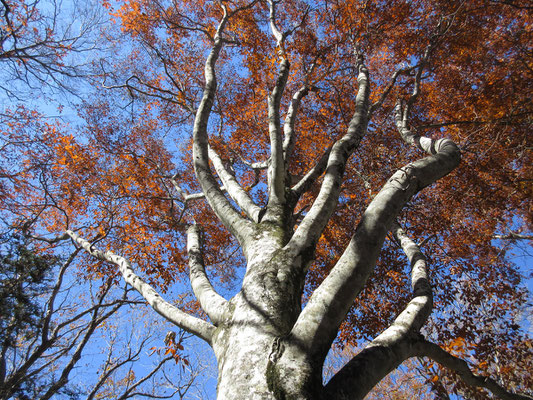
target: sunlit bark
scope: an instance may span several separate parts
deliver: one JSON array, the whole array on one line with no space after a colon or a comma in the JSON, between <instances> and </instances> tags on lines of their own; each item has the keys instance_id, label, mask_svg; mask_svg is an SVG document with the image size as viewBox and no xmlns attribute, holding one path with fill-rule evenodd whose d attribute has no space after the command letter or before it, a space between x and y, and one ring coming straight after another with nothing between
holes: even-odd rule
<instances>
[{"instance_id":1,"label":"sunlit bark","mask_svg":"<svg viewBox=\"0 0 533 400\"><path fill-rule=\"evenodd\" d=\"M449 138L434 140L412 131L409 125L413 107L420 97L423 74L428 68L430 55L450 25L440 24L415 66L397 69L377 100L371 105L371 71L365 66L363 55L354 43L353 63L345 68L358 77L352 89L356 94L350 118L346 118L346 132L327 149L321 149L322 155L304 177L292 187L289 160L299 142L295 127L302 101L311 88L308 79L293 93L286 94L290 102L286 115L282 115L281 108L291 73L286 40L300 25L282 33L276 11L279 1L267 1L269 24L279 58L273 86L266 91L268 119L265 123L270 147L270 157L268 163L246 164L252 168L268 167L266 186L267 200L263 208L254 202L254 198L226 168L222 159L209 145L208 128L217 93L217 63L228 42L226 29L234 15L255 4L251 3L231 11L225 2L218 2L222 16L214 34L202 29L212 42L205 63L205 84L193 125L193 162L196 178L208 203L220 221L239 242L246 260L246 269L240 290L233 298L226 300L216 292L208 277L204 263L200 227L194 223L188 229L188 247L190 280L194 294L211 323L187 314L166 301L134 272L131 264L126 259L111 252L100 251L72 230L66 232L76 244L95 257L117 266L126 282L141 294L155 311L179 327L200 337L212 346L218 365L218 399L361 399L382 379L405 360L415 356L428 356L460 374L468 384L484 387L503 398L526 398L512 394L494 382L472 375L465 363L423 339L420 332L432 312L433 296L425 258L420 248L396 222L402 210L418 193L450 173L460 164L460 148ZM301 303L306 276L319 240L338 206L347 167L367 132L373 115L397 88L399 76L405 77L413 88L406 102L398 101L394 110L397 133L405 143L428 154L425 158L410 162L397 170L370 200L341 256L302 308ZM395 237L411 264L412 298L390 326L375 338L324 386L322 382L322 366L342 323L373 272L389 231ZM314 184L319 188L310 208L304 208L295 216L298 201ZM191 199L174 180L174 186L186 201ZM213 166L224 189L215 176Z\"/></svg>"},{"instance_id":2,"label":"sunlit bark","mask_svg":"<svg viewBox=\"0 0 533 400\"><path fill-rule=\"evenodd\" d=\"M184 329L196 335L210 344L214 328L211 324L182 311L178 308L165 301L154 289L140 278L133 270L130 264L126 259L111 252L103 252L95 248L92 244L71 231L66 231L72 240L94 257L111 263L117 266L126 282L130 285L142 295L153 309L165 318Z\"/></svg>"}]
</instances>

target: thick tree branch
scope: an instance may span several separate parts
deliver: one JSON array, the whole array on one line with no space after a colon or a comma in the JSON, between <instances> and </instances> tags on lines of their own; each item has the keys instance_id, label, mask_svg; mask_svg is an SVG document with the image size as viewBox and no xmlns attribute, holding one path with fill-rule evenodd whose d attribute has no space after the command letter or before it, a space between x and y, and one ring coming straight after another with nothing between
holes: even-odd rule
<instances>
[{"instance_id":1,"label":"thick tree branch","mask_svg":"<svg viewBox=\"0 0 533 400\"><path fill-rule=\"evenodd\" d=\"M424 137L422 148L433 155L409 164L397 171L388 181L372 201L365 212L348 246L330 273L315 291L300 316L293 329L293 334L311 353L315 353L319 356L327 351L336 334L337 330L356 297L362 289L374 268L387 232L403 207L418 191L433 183L453 170L460 163L460 152L456 145L449 139L432 140ZM401 137L408 137L407 133L403 132Z\"/></svg>"},{"instance_id":2,"label":"thick tree branch","mask_svg":"<svg viewBox=\"0 0 533 400\"><path fill-rule=\"evenodd\" d=\"M277 44L279 48L279 54L282 59L286 57L284 45L285 45L285 40L287 36L287 33L282 33L279 28L277 24L276 17L276 4L279 2L276 0L268 0L269 8L269 20L272 33L276 40Z\"/></svg>"},{"instance_id":3,"label":"thick tree branch","mask_svg":"<svg viewBox=\"0 0 533 400\"><path fill-rule=\"evenodd\" d=\"M452 355L436 344L424 340L420 340L415 344L416 355L428 357L456 373L462 378L464 382L472 386L487 389L500 398L504 400L531 400L533 397L526 395L512 393L501 386L491 378L475 375L465 361Z\"/></svg>"},{"instance_id":4,"label":"thick tree branch","mask_svg":"<svg viewBox=\"0 0 533 400\"><path fill-rule=\"evenodd\" d=\"M238 183L233 174L229 173L225 167L219 155L209 146L208 153L217 173L221 180L227 192L230 196L252 221L259 222L259 216L262 209L257 205L253 201L248 194L239 183Z\"/></svg>"},{"instance_id":5,"label":"thick tree branch","mask_svg":"<svg viewBox=\"0 0 533 400\"><path fill-rule=\"evenodd\" d=\"M227 301L215 291L208 278L206 273L202 255L201 234L200 227L194 223L188 230L187 234L188 240L187 247L189 259L190 279L193 291L203 309L215 325L218 325L222 320L228 305Z\"/></svg>"},{"instance_id":6,"label":"thick tree branch","mask_svg":"<svg viewBox=\"0 0 533 400\"><path fill-rule=\"evenodd\" d=\"M396 122L397 128L400 133L402 138L405 142L422 150L429 154L437 154L440 150L450 154L456 151L458 152L457 146L449 139L440 139L436 141L432 139L412 132L408 127L408 112L409 110L406 106L404 109L401 102L397 102L396 107Z\"/></svg>"},{"instance_id":7,"label":"thick tree branch","mask_svg":"<svg viewBox=\"0 0 533 400\"><path fill-rule=\"evenodd\" d=\"M352 400L361 400L368 394L377 383L381 381L384 377L395 369L405 360L413 356L414 352L413 347L415 340L409 337L402 337L397 340L382 341L379 343L371 343L360 352L335 374L327 384L324 389L324 398Z\"/></svg>"},{"instance_id":8,"label":"thick tree branch","mask_svg":"<svg viewBox=\"0 0 533 400\"><path fill-rule=\"evenodd\" d=\"M266 217L268 219L270 214L279 215L282 207L285 202L285 163L283 155L283 145L280 118L280 109L281 99L288 79L290 64L286 56L284 47L285 43L286 33L281 33L276 25L275 10L276 2L269 0L270 10L270 22L272 33L276 39L279 50L280 62L278 76L274 87L268 98L268 109L269 131L271 151L271 161L268 170L268 190L269 196Z\"/></svg>"},{"instance_id":9,"label":"thick tree branch","mask_svg":"<svg viewBox=\"0 0 533 400\"><path fill-rule=\"evenodd\" d=\"M123 257L116 255L110 251L105 252L95 249L93 245L72 231L68 230L67 233L77 245L81 247L91 255L98 259L115 264L119 269L125 281L141 294L151 307L157 312L172 323L210 343L214 329L214 326L202 320L188 314L164 300L155 289L141 279L133 270L129 262Z\"/></svg>"},{"instance_id":10,"label":"thick tree branch","mask_svg":"<svg viewBox=\"0 0 533 400\"><path fill-rule=\"evenodd\" d=\"M299 108L302 100L309 92L309 88L306 81L306 84L299 89L293 96L288 110L286 116L284 124L284 133L283 150L286 169L288 169L289 165L289 159L292 153L294 146L295 141L294 128Z\"/></svg>"},{"instance_id":11,"label":"thick tree branch","mask_svg":"<svg viewBox=\"0 0 533 400\"><path fill-rule=\"evenodd\" d=\"M219 25L214 38L214 43L205 65L205 78L206 82L202 99L198 108L194 124L193 133L193 157L195 172L198 180L209 204L219 219L230 231L237 239L243 247L246 253L246 248L245 244L251 235L251 223L240 215L231 204L220 189L212 173L209 165L207 125L213 104L217 86L215 69L215 65L218 58L224 42L221 37L228 19L228 17L225 6L222 4L224 15Z\"/></svg>"},{"instance_id":12,"label":"thick tree branch","mask_svg":"<svg viewBox=\"0 0 533 400\"><path fill-rule=\"evenodd\" d=\"M411 283L413 290L413 298L389 327L372 341L368 346L345 365L330 381L326 387L327 397L335 398L358 399L362 398L380 381L390 372L397 367L406 359L413 355L413 339L427 320L432 310L432 290L428 280L426 265L426 259L415 242L409 239L399 224L395 222L392 228L393 235L399 242L411 265Z\"/></svg>"},{"instance_id":13,"label":"thick tree branch","mask_svg":"<svg viewBox=\"0 0 533 400\"><path fill-rule=\"evenodd\" d=\"M367 129L368 100L369 94L368 69L362 64L359 69L358 81L359 85L354 113L346 134L334 144L329 155L325 175L318 195L310 210L296 230L288 245L296 255L308 248L313 248L336 207L347 160L359 144Z\"/></svg>"},{"instance_id":14,"label":"thick tree branch","mask_svg":"<svg viewBox=\"0 0 533 400\"><path fill-rule=\"evenodd\" d=\"M413 299L409 302L404 311L400 314L391 327L392 328L396 325L408 331L415 332L419 331L426 322L432 310L433 302L432 289L429 280L426 262L426 258L416 243L408 237L399 224L395 221L392 228L393 235L400 244L410 263L411 267L411 284L413 292Z\"/></svg>"}]
</instances>

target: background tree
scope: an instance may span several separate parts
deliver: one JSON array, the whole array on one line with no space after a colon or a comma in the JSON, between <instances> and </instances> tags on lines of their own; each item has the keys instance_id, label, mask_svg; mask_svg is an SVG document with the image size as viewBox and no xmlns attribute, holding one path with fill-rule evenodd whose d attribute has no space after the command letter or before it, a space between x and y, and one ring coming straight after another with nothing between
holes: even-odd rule
<instances>
[{"instance_id":1,"label":"background tree","mask_svg":"<svg viewBox=\"0 0 533 400\"><path fill-rule=\"evenodd\" d=\"M91 7L75 1L66 3L49 0L26 1L22 0L2 0L0 6L0 63L2 67L0 88L12 99L28 100L28 95L35 97L41 91L48 92L52 89L58 89L72 93L76 91L76 83L73 78L78 78L87 75L88 55L97 48L94 36L101 22L101 13L98 13L98 7Z\"/></svg>"},{"instance_id":2,"label":"background tree","mask_svg":"<svg viewBox=\"0 0 533 400\"><path fill-rule=\"evenodd\" d=\"M119 298L112 289L113 283L108 281L94 288L86 287L82 289L90 296L81 294L80 284L71 282L67 269L71 267L79 251L75 252L57 268L59 261L56 256L39 255L18 239L12 242L9 249L2 255L1 304L1 317L0 399L47 399L59 396L64 398L87 399L111 398L126 399L138 396L152 396L181 398L194 390L196 370L190 371L188 358L180 351L185 335L181 332L179 337L170 342L163 343L160 330L143 327L143 334L140 338L130 330L124 320L127 316L140 315L134 306L140 302L127 296L130 290L124 290ZM170 362L184 365L181 378L172 382L165 382L164 370ZM82 368L81 377L73 371L88 363L87 358L92 358L92 362ZM149 365L141 369L133 367L141 360ZM145 356L157 352L151 359L159 358L154 364ZM103 353L98 357L88 357L88 353L94 352ZM120 311L125 306L130 309L125 313ZM91 378L96 373L97 379Z\"/></svg>"},{"instance_id":3,"label":"background tree","mask_svg":"<svg viewBox=\"0 0 533 400\"><path fill-rule=\"evenodd\" d=\"M1 349L0 366L0 377L3 384L6 374L6 356L8 349L15 347L17 337L32 335L40 329L42 317L36 299L40 292L46 289L50 273L57 261L52 257L39 256L32 252L17 239L10 243L6 253L0 256L1 273L0 282L0 313L1 317L0 324L1 331L0 336Z\"/></svg>"},{"instance_id":4,"label":"background tree","mask_svg":"<svg viewBox=\"0 0 533 400\"><path fill-rule=\"evenodd\" d=\"M525 398L531 391L531 347L523 322L528 293L523 284L523 271L506 256L505 238L529 237L531 226L531 152L527 145L531 118L531 13L526 3L481 1L461 2L312 2L178 2L130 1L108 7L122 33L113 61L100 64L103 86L115 91L95 91L80 110L86 124L70 135L52 127L23 156L23 169L8 208L28 234L44 233L50 243L69 238L98 260L83 270L90 277L121 275L156 311L175 324L205 340L213 347L219 367L219 398L360 398L405 359L424 356L455 372L446 374L426 360L428 383L443 397L449 391L473 398L486 398L484 388L503 398ZM368 345L323 385L322 364L332 345L351 345L367 341ZM184 279L188 257L190 279L197 302L178 292L179 307L164 301L154 288L164 292ZM37 190L28 183L37 180L35 165L46 166L46 179ZM213 289L229 290L236 277L243 279L228 301ZM419 149L430 154L419 161ZM515 357L524 368L512 368Z\"/></svg>"}]
</instances>

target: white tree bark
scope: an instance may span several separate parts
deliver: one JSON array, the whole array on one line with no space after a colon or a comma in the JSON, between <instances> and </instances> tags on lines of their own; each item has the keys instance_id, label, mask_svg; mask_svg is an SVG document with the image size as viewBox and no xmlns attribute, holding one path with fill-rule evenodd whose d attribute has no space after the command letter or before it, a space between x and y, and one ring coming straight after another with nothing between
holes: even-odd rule
<instances>
[{"instance_id":1,"label":"white tree bark","mask_svg":"<svg viewBox=\"0 0 533 400\"><path fill-rule=\"evenodd\" d=\"M243 218L227 199L216 181L209 166L207 125L213 104L217 86L215 70L215 64L219 56L224 43L222 36L225 26L228 20L228 16L226 8L222 4L224 14L214 37L214 43L205 65L205 81L204 93L196 114L193 131L193 161L196 175L208 202L211 207L221 221L239 241L242 246L244 251L246 251L246 239L252 232L252 228L250 222Z\"/></svg>"},{"instance_id":2,"label":"white tree bark","mask_svg":"<svg viewBox=\"0 0 533 400\"><path fill-rule=\"evenodd\" d=\"M67 233L75 243L96 258L116 265L121 273L125 282L132 286L148 303L155 311L174 324L210 343L214 329L212 325L188 314L164 300L154 289L137 275L134 272L130 264L126 259L111 252L105 252L98 250L89 242L81 237L73 231L67 230Z\"/></svg>"},{"instance_id":3,"label":"white tree bark","mask_svg":"<svg viewBox=\"0 0 533 400\"><path fill-rule=\"evenodd\" d=\"M276 1L268 0L271 31L277 43L280 58L278 76L268 99L268 123L271 151L268 167L268 201L265 214L225 168L219 156L209 147L207 127L217 88L215 66L224 44L224 29L230 17L222 1L223 17L213 38L213 46L205 63L205 87L193 127L193 159L196 175L207 201L220 220L238 240L246 258L247 266L240 291L228 301L218 294L209 281L204 266L199 228L193 225L188 232L190 279L195 294L212 324L186 314L162 299L158 293L135 274L127 260L110 252L100 252L72 231L66 232L76 243L95 257L117 265L127 283L134 287L157 312L180 327L200 337L212 345L218 364L218 399L361 399L381 379L404 360L415 355L427 355L460 373L469 382L486 387L496 394L507 393L504 389L468 374L463 365L420 337L419 332L431 312L432 295L423 254L418 247L395 222L400 211L415 194L452 171L460 163L460 150L450 139L434 140L413 134L408 126L410 108L419 96L422 71L432 48L427 49L418 66L398 71L380 99L370 107L370 75L360 56L356 65L358 86L354 112L345 135L336 142L307 174L291 189L287 162L297 139L294 129L301 101L308 91L307 83L293 95L282 132L280 109L289 73L290 65L285 52L285 40L291 32L281 32L276 20ZM414 89L405 107L398 103L396 110L396 125L399 133L406 142L428 153L427 157L404 166L393 175L369 204L347 247L334 267L302 310L301 301L306 273L318 240L336 208L347 162L365 135L370 116L389 94L399 74L415 70ZM322 366L340 325L374 268L386 235L392 229L412 265L413 298L392 324L336 374L326 386L322 386ZM322 175L322 183L315 201L294 232L294 211L298 198ZM232 200L240 210L235 207L220 188L209 164L209 158Z\"/></svg>"},{"instance_id":4,"label":"white tree bark","mask_svg":"<svg viewBox=\"0 0 533 400\"><path fill-rule=\"evenodd\" d=\"M229 195L246 215L254 222L259 222L259 217L261 213L261 207L255 204L248 194L237 181L233 174L227 171L221 158L210 146L208 150L209 157L213 163L216 171Z\"/></svg>"},{"instance_id":5,"label":"white tree bark","mask_svg":"<svg viewBox=\"0 0 533 400\"><path fill-rule=\"evenodd\" d=\"M328 383L325 388L327 396L334 398L349 399L361 399L382 379L405 360L413 356L414 352L413 346L419 341L418 333L427 320L431 312L432 306L432 292L426 266L426 259L418 246L405 233L396 221L392 229L393 235L399 242L411 265L411 284L413 291L413 298L391 325L342 368Z\"/></svg>"},{"instance_id":6,"label":"white tree bark","mask_svg":"<svg viewBox=\"0 0 533 400\"><path fill-rule=\"evenodd\" d=\"M219 324L223 320L228 304L226 300L215 291L208 278L206 273L202 255L201 236L200 228L196 225L192 225L188 230L188 244L187 248L189 257L190 281L195 295L203 309L215 325Z\"/></svg>"},{"instance_id":7,"label":"white tree bark","mask_svg":"<svg viewBox=\"0 0 533 400\"><path fill-rule=\"evenodd\" d=\"M309 212L300 224L289 242L288 247L296 254L314 247L317 241L330 218L337 204L346 163L349 157L357 147L366 132L367 125L368 101L370 91L368 79L368 69L362 64L359 68L358 82L359 87L356 99L355 111L346 134L334 144L329 154L325 175L322 182L320 191Z\"/></svg>"}]
</instances>

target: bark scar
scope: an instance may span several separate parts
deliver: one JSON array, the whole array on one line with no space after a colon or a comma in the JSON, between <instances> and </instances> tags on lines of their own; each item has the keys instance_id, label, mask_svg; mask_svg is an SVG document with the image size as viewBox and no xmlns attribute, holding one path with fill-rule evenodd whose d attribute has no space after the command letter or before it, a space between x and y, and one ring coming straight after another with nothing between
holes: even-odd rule
<instances>
[{"instance_id":1,"label":"bark scar","mask_svg":"<svg viewBox=\"0 0 533 400\"><path fill-rule=\"evenodd\" d=\"M273 342L271 352L269 356L269 361L273 364L275 364L279 359L283 353L285 347L282 341L282 337L276 337Z\"/></svg>"}]
</instances>

